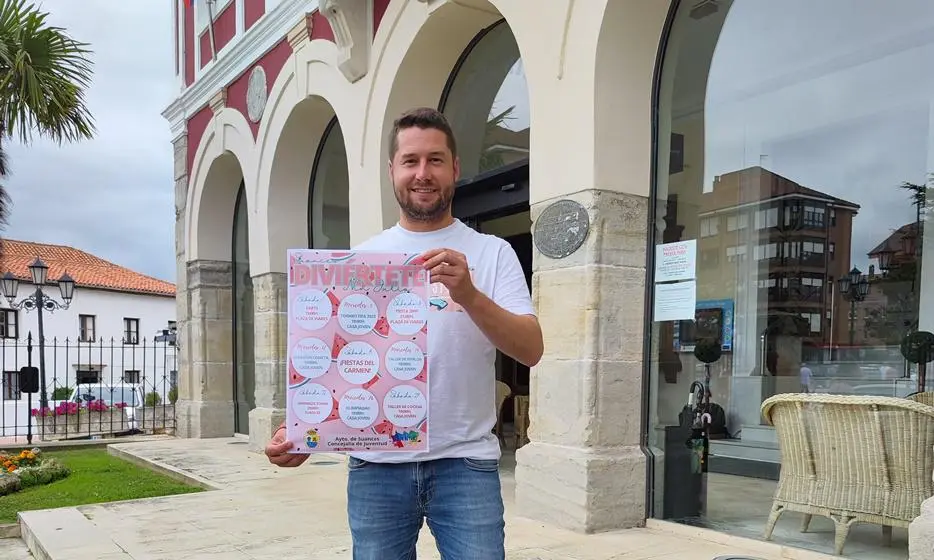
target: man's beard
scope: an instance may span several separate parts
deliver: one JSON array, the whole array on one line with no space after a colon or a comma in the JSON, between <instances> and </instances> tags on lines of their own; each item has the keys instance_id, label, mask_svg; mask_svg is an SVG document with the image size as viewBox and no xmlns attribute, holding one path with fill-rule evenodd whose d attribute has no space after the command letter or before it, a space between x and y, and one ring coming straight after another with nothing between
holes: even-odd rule
<instances>
[{"instance_id":1,"label":"man's beard","mask_svg":"<svg viewBox=\"0 0 934 560\"><path fill-rule=\"evenodd\" d=\"M451 206L453 195L453 189L438 188L438 200L430 206L421 206L412 202L412 195L407 186L401 193L396 188L394 190L397 201L402 211L410 221L427 223L435 221L444 216Z\"/></svg>"}]
</instances>

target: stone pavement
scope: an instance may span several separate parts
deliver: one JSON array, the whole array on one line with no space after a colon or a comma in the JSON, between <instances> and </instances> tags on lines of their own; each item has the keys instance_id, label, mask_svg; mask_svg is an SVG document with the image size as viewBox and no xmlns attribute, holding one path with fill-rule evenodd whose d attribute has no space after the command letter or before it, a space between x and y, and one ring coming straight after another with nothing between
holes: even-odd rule
<instances>
[{"instance_id":1,"label":"stone pavement","mask_svg":"<svg viewBox=\"0 0 934 560\"><path fill-rule=\"evenodd\" d=\"M111 452L140 461L152 462L165 472L191 479L212 490L194 494L21 513L23 538L38 558L81 560L227 559L231 560L295 558L324 559L347 559L351 557L349 532L345 514L346 465L343 456L313 456L301 468L281 470L268 464L264 456L249 452L245 438L204 440L175 439L110 445ZM723 555L745 555L764 560L813 557L796 551L740 539L733 542L706 540L701 533L670 533L654 528L585 535L566 531L515 515L513 457L505 455L502 475L507 515L507 558L521 560L710 560ZM31 558L19 540L0 541L0 559ZM419 559L439 559L430 531L424 527L418 546Z\"/></svg>"}]
</instances>

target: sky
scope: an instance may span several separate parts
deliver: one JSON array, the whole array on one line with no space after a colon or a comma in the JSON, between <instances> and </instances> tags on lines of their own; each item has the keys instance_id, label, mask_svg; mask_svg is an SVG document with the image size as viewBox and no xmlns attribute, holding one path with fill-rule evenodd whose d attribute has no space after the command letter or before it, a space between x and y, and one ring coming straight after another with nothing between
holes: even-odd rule
<instances>
[{"instance_id":1,"label":"sky","mask_svg":"<svg viewBox=\"0 0 934 560\"><path fill-rule=\"evenodd\" d=\"M916 215L907 193L897 188L904 181L923 184L934 167L934 75L930 71L934 53L934 4L928 0L904 0L885 4L872 0L785 0L771 3L734 2L718 40L705 91L705 189L709 189L714 176L758 164L800 184L860 205L852 232L852 263L865 273L872 262L866 254L894 230L915 220Z\"/></svg>"},{"instance_id":2,"label":"sky","mask_svg":"<svg viewBox=\"0 0 934 560\"><path fill-rule=\"evenodd\" d=\"M175 275L173 152L168 122L160 115L176 94L171 5L163 0L116 2L109 0L43 0L39 3L53 25L66 28L71 38L91 44L94 78L85 98L97 128L95 139L60 146L36 136L28 147L10 139L5 146L11 173L5 183L12 200L12 213L2 237L71 246L128 268L174 283Z\"/></svg>"}]
</instances>

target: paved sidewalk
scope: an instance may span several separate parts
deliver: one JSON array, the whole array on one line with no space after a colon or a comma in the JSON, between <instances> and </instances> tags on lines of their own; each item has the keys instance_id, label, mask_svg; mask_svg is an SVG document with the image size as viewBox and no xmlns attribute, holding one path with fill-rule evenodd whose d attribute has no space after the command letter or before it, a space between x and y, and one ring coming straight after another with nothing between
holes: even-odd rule
<instances>
[{"instance_id":1,"label":"paved sidewalk","mask_svg":"<svg viewBox=\"0 0 934 560\"><path fill-rule=\"evenodd\" d=\"M298 469L279 469L269 465L264 456L249 452L243 438L227 438L211 440L170 440L112 445L110 451L152 461L171 471L182 472L217 490L179 496L24 513L24 540L40 543L48 558L76 560L253 559L305 558L322 560L350 558L350 540L345 513L346 464L342 456L315 456ZM746 555L765 560L779 560L780 554L739 549L710 541L648 529L638 529L593 535L576 534L514 515L514 478L507 454L502 476L507 513L507 559L525 560L711 560L720 555ZM418 548L419 559L439 559L430 531L423 529Z\"/></svg>"}]
</instances>

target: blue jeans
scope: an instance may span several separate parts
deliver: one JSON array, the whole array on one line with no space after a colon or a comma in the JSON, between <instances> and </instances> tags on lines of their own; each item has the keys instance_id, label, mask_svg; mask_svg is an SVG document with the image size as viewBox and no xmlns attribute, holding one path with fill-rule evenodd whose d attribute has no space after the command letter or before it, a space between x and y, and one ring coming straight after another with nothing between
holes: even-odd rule
<instances>
[{"instance_id":1,"label":"blue jeans","mask_svg":"<svg viewBox=\"0 0 934 560\"><path fill-rule=\"evenodd\" d=\"M397 464L372 463L351 457L349 461L348 500L348 514L353 544L353 560L414 560L416 556L416 542L424 518L435 538L442 560L504 560L504 509L497 461L461 458Z\"/></svg>"}]
</instances>

